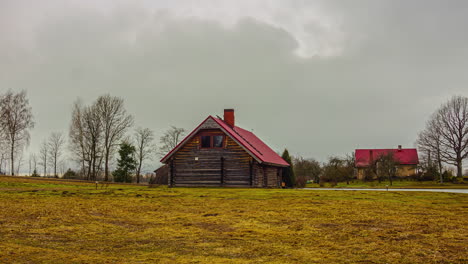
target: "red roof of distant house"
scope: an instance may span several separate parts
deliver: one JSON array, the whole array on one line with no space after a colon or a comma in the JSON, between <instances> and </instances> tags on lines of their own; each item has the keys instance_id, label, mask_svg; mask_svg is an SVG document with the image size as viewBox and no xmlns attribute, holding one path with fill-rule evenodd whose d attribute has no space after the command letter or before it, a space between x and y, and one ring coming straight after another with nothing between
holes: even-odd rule
<instances>
[{"instance_id":1,"label":"red roof of distant house","mask_svg":"<svg viewBox=\"0 0 468 264\"><path fill-rule=\"evenodd\" d=\"M197 133L201 125L211 118L230 136L249 152L253 156L260 162L274 165L285 166L289 166L289 164L255 135L251 132L241 128L237 126L232 127L226 124L223 120L210 116L206 119L186 137L172 150L164 157L160 161L164 162L191 138Z\"/></svg>"},{"instance_id":2,"label":"red roof of distant house","mask_svg":"<svg viewBox=\"0 0 468 264\"><path fill-rule=\"evenodd\" d=\"M419 162L417 150L413 148L409 149L400 149L355 149L355 167L368 167L372 160L376 160L382 156L389 153L393 153L395 159L399 164L404 165L417 165Z\"/></svg>"}]
</instances>

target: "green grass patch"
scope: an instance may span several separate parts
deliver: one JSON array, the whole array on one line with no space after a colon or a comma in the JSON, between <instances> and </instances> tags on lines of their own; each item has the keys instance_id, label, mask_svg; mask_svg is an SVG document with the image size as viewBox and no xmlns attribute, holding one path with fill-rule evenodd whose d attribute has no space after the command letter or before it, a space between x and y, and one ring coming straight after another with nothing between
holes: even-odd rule
<instances>
[{"instance_id":1,"label":"green grass patch","mask_svg":"<svg viewBox=\"0 0 468 264\"><path fill-rule=\"evenodd\" d=\"M340 182L335 185L329 182L325 183L321 185L313 183L305 185L308 188L319 188L323 187L328 188L386 188L387 185L391 188L426 189L438 188L441 189L468 189L468 184L464 183L451 183L449 182L445 183L441 183L433 181L421 181L399 180L393 181L391 186L389 181L383 181L379 183L378 181L365 181L353 180L348 184L345 182Z\"/></svg>"},{"instance_id":2,"label":"green grass patch","mask_svg":"<svg viewBox=\"0 0 468 264\"><path fill-rule=\"evenodd\" d=\"M468 194L410 192L331 191L264 189L196 188L170 188L164 187L150 188L143 186L113 184L106 188L96 190L93 183L47 181L31 180L27 178L0 177L0 263L466 263Z\"/></svg>"}]
</instances>

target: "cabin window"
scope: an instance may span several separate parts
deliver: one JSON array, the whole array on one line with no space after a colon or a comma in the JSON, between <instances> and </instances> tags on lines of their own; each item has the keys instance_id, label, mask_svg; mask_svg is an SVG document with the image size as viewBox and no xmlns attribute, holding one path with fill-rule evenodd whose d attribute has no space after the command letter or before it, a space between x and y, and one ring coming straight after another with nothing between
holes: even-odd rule
<instances>
[{"instance_id":1,"label":"cabin window","mask_svg":"<svg viewBox=\"0 0 468 264\"><path fill-rule=\"evenodd\" d=\"M211 146L211 136L201 136L201 147L204 148L210 148Z\"/></svg>"},{"instance_id":2,"label":"cabin window","mask_svg":"<svg viewBox=\"0 0 468 264\"><path fill-rule=\"evenodd\" d=\"M223 146L223 136L221 135L217 135L213 136L213 147L216 148L222 148Z\"/></svg>"},{"instance_id":3,"label":"cabin window","mask_svg":"<svg viewBox=\"0 0 468 264\"><path fill-rule=\"evenodd\" d=\"M223 148L224 135L201 135L200 138L200 147L203 148Z\"/></svg>"}]
</instances>

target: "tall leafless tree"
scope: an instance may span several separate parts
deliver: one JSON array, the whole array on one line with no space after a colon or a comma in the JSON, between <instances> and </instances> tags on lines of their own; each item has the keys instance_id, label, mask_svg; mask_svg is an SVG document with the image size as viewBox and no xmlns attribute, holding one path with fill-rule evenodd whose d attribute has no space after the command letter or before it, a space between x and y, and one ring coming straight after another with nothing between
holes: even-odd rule
<instances>
[{"instance_id":1,"label":"tall leafless tree","mask_svg":"<svg viewBox=\"0 0 468 264\"><path fill-rule=\"evenodd\" d=\"M463 177L463 160L468 157L468 97L454 96L438 110L433 120L434 120L435 131L440 134L441 156L446 163L456 166L457 170L457 177Z\"/></svg>"},{"instance_id":2,"label":"tall leafless tree","mask_svg":"<svg viewBox=\"0 0 468 264\"><path fill-rule=\"evenodd\" d=\"M103 134L103 126L100 114L98 108L95 104L84 108L83 115L83 132L85 148L87 152L86 154L87 170L87 180L97 180L97 175L100 170L100 165L102 160L103 154L103 142L102 138Z\"/></svg>"},{"instance_id":3,"label":"tall leafless tree","mask_svg":"<svg viewBox=\"0 0 468 264\"><path fill-rule=\"evenodd\" d=\"M172 127L166 131L160 139L160 144L161 146L159 150L159 155L163 156L177 146L177 145L182 139L185 133L185 129L183 128L178 128L174 126L170 126Z\"/></svg>"},{"instance_id":4,"label":"tall leafless tree","mask_svg":"<svg viewBox=\"0 0 468 264\"><path fill-rule=\"evenodd\" d=\"M63 149L65 142L65 140L62 133L55 132L50 135L50 136L47 143L48 145L48 153L50 164L53 166L54 170L54 176L58 178L57 170L57 166L63 153Z\"/></svg>"},{"instance_id":5,"label":"tall leafless tree","mask_svg":"<svg viewBox=\"0 0 468 264\"><path fill-rule=\"evenodd\" d=\"M39 160L40 158L39 164L43 166L43 170L44 174L43 175L44 177L47 176L48 153L49 153L48 149L48 145L47 141L43 141L40 147L39 154Z\"/></svg>"},{"instance_id":6,"label":"tall leafless tree","mask_svg":"<svg viewBox=\"0 0 468 264\"><path fill-rule=\"evenodd\" d=\"M9 145L11 173L13 176L15 173L15 155L17 151L21 151L29 142L30 137L29 130L33 128L34 124L32 110L29 104L26 92L24 91L16 93L9 91L0 96L0 127Z\"/></svg>"},{"instance_id":7,"label":"tall leafless tree","mask_svg":"<svg viewBox=\"0 0 468 264\"><path fill-rule=\"evenodd\" d=\"M429 121L428 121L424 130L418 134L417 145L419 150L426 161L425 167L428 168L434 166L433 160L434 160L439 173L440 181L443 182L443 176L442 178L443 168L442 150L441 141L441 136L440 131L437 127L436 119L439 118L437 115L433 115Z\"/></svg>"},{"instance_id":8,"label":"tall leafless tree","mask_svg":"<svg viewBox=\"0 0 468 264\"><path fill-rule=\"evenodd\" d=\"M454 96L444 104L432 115L425 128L419 135L417 143L420 150L427 153L428 162L432 162L433 157L437 162L439 172L442 176L442 167L443 163L455 166L457 169L457 176L462 178L463 170L463 160L468 157L468 98L461 96Z\"/></svg>"},{"instance_id":9,"label":"tall leafless tree","mask_svg":"<svg viewBox=\"0 0 468 264\"><path fill-rule=\"evenodd\" d=\"M153 145L154 135L153 131L148 128L137 128L134 135L135 140L136 152L136 158L137 162L136 171L137 183L141 182L140 181L140 176L142 165L145 160L150 159L155 150L155 146Z\"/></svg>"},{"instance_id":10,"label":"tall leafless tree","mask_svg":"<svg viewBox=\"0 0 468 264\"><path fill-rule=\"evenodd\" d=\"M133 126L133 117L128 114L124 106L124 102L123 98L113 97L109 95L105 95L98 98L95 104L96 107L102 122L104 154L104 164L105 181L109 181L109 162L112 157L113 152L120 142L129 127Z\"/></svg>"},{"instance_id":11,"label":"tall leafless tree","mask_svg":"<svg viewBox=\"0 0 468 264\"><path fill-rule=\"evenodd\" d=\"M84 112L84 108L80 100L74 101L72 112L72 116L69 131L69 149L71 153L73 158L79 163L81 168L80 171L81 176L89 180L89 176L87 173L87 161L90 160L89 155L89 150L87 142L85 142L85 123L83 114Z\"/></svg>"}]
</instances>

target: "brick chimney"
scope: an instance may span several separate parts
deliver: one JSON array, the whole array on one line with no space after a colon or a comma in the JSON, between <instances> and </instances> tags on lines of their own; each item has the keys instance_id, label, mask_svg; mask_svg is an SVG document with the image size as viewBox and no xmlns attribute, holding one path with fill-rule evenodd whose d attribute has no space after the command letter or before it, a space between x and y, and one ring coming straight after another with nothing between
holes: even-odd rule
<instances>
[{"instance_id":1,"label":"brick chimney","mask_svg":"<svg viewBox=\"0 0 468 264\"><path fill-rule=\"evenodd\" d=\"M234 109L224 109L224 122L230 126L233 127L235 126L235 120Z\"/></svg>"}]
</instances>

